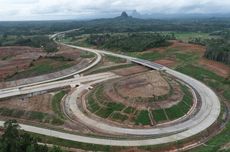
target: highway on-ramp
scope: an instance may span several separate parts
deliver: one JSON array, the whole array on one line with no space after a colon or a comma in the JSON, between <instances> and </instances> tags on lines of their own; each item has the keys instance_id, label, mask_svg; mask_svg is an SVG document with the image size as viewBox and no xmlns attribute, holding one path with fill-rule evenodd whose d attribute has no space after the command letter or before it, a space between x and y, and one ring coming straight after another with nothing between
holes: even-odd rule
<instances>
[{"instance_id":1,"label":"highway on-ramp","mask_svg":"<svg viewBox=\"0 0 230 152\"><path fill-rule=\"evenodd\" d=\"M148 129L132 129L126 128L112 127L109 125L105 127L103 123L92 124L87 121L88 125L98 127L107 131L117 133L135 135L153 135L151 140L151 136L147 139L115 139L101 138L82 136L75 135L51 130L27 125L21 125L22 129L32 132L64 139L81 142L87 143L104 145L121 146L141 146L162 144L166 143L173 142L191 137L200 133L209 127L217 120L220 113L220 102L217 96L211 89L201 82L191 77L176 71L155 63L148 61L123 55L113 53L103 50L99 50L63 44L70 47L79 49L85 51L89 51L98 54L104 54L119 57L150 68L156 70L161 70L181 80L196 90L201 98L201 107L199 111L195 116L190 119L178 124L168 127L163 127ZM76 91L80 91L88 88L84 85L79 87ZM76 101L77 93L72 95L72 102ZM164 134L166 133L173 133L167 136L153 136L156 135ZM1 126L3 123L1 121Z\"/></svg>"}]
</instances>

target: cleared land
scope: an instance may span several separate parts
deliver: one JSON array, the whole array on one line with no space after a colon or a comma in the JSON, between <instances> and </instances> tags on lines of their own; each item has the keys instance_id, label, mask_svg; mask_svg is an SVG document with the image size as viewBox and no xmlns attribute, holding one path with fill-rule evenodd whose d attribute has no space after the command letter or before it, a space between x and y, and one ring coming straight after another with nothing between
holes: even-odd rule
<instances>
[{"instance_id":1,"label":"cleared land","mask_svg":"<svg viewBox=\"0 0 230 152\"><path fill-rule=\"evenodd\" d=\"M47 53L40 49L28 47L14 46L10 47L0 47L0 54L1 58L0 63L0 79L3 80L9 81L31 77L42 75L59 71L69 68L84 61L88 61L92 59L95 55L90 53L84 53L86 52L81 53L81 51L68 47L64 46L60 46L59 50L61 50L59 52L55 53L51 53L47 54Z\"/></svg>"},{"instance_id":2,"label":"cleared land","mask_svg":"<svg viewBox=\"0 0 230 152\"><path fill-rule=\"evenodd\" d=\"M170 86L168 85L167 81L166 81L161 77L159 73L155 71L151 71L134 77L129 77L129 79L121 80L120 82L116 83L116 89L118 93L119 94L124 97L146 97L161 96L166 94L169 93Z\"/></svg>"},{"instance_id":3,"label":"cleared land","mask_svg":"<svg viewBox=\"0 0 230 152\"><path fill-rule=\"evenodd\" d=\"M47 123L55 125L62 125L65 123L60 119L59 119L57 115L53 112L51 102L53 95L51 94L42 94L44 95L29 96L19 97L21 98L15 97L3 100L0 101L0 116L3 117L15 119L18 119L22 121L26 121L42 123Z\"/></svg>"},{"instance_id":4,"label":"cleared land","mask_svg":"<svg viewBox=\"0 0 230 152\"><path fill-rule=\"evenodd\" d=\"M17 46L13 47L0 47L0 57L1 55L0 62L0 79L2 80L5 78L14 74L18 71L21 71L25 69L29 68L34 60L38 60L40 56L44 56L47 54L40 49L39 49L28 47L22 47Z\"/></svg>"},{"instance_id":5,"label":"cleared land","mask_svg":"<svg viewBox=\"0 0 230 152\"><path fill-rule=\"evenodd\" d=\"M121 90L122 84L118 90L124 95L123 100L115 100L109 97L106 92L110 92L110 90L106 84L114 84L112 83L107 83L104 85L99 85L88 95L86 107L92 113L104 119L114 122L122 122L123 125L146 126L150 126L155 125L159 123L165 122L179 118L185 115L189 111L193 104L193 98L191 93L187 87L182 85L180 87L183 92L183 97L181 101L172 105L168 107L163 108L159 106L161 101L157 104L159 109L149 110L150 106L144 106L140 109L135 106L134 102L131 103L132 106L126 103L133 101L138 96L136 100L137 104L136 105L140 106L139 102L143 103L147 102L147 105L155 100L142 100L145 98L151 96L150 92L154 94L155 93L164 93L164 95L170 92L169 86L164 79L160 79L162 83L154 83L155 86L152 88L147 88L149 84L143 83L145 81L141 81L141 86L139 81L135 81L131 78L124 82L120 81L123 85L124 89ZM164 91L160 90L153 90L157 88L158 84L160 89L161 84L165 82ZM138 74L138 78L142 78L143 80L143 76L147 76L144 78L148 78L153 73L151 72L140 77ZM127 85L127 83L132 82L134 90ZM147 82L154 79L147 79ZM159 77L159 75L155 74L155 77ZM141 97L143 98L141 101ZM128 99L131 98L131 100Z\"/></svg>"}]
</instances>

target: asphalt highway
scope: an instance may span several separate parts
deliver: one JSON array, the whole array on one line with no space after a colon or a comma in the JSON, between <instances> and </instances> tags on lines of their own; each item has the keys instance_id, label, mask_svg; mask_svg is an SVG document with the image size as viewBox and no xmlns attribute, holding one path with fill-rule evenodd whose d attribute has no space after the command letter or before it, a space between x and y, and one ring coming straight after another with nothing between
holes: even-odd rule
<instances>
[{"instance_id":1,"label":"asphalt highway","mask_svg":"<svg viewBox=\"0 0 230 152\"><path fill-rule=\"evenodd\" d=\"M89 120L80 113L76 113L81 121L85 123L91 127L99 128L105 132L112 133L116 133L128 135L152 135L152 139L115 139L101 138L82 136L75 135L51 130L32 126L20 124L22 128L27 131L59 138L75 141L86 143L105 145L120 146L140 146L155 145L173 142L191 137L200 133L209 127L217 120L220 113L220 104L219 100L217 96L211 89L201 82L191 77L176 71L155 63L141 59L131 57L124 55L117 54L105 51L106 50L99 50L63 44L70 47L79 49L83 51L89 51L94 53L100 56L100 54L104 54L119 57L149 68L156 70L161 70L181 80L196 90L199 94L202 102L201 107L199 111L195 116L190 119L179 124L167 127L161 127L149 129L135 129L115 127L110 125L97 122ZM43 83L45 84L39 84L28 86L32 88L27 88L26 91L22 89L26 88L17 88L7 89L8 97L13 96L16 94L20 95L24 92L31 90L39 91L38 87L39 88L46 89L50 86L61 86L61 83L59 84ZM72 94L70 94L69 101L74 112L77 112L76 99L79 93L83 90L87 89L87 86L81 84L76 91ZM4 89L2 92L0 90L0 98L5 97ZM154 136L157 135L164 134L167 133L172 133L167 136ZM1 120L0 125L4 125ZM78 84L78 80L76 79L76 84ZM70 85L72 82L71 83L71 79L68 85ZM105 80L103 76L102 80ZM96 81L100 79L95 79Z\"/></svg>"}]
</instances>

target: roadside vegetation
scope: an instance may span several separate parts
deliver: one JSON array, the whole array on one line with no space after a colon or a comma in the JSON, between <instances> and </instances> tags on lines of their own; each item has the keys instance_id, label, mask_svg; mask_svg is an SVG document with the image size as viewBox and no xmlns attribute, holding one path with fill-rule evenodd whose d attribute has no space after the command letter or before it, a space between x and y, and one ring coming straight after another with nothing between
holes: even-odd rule
<instances>
[{"instance_id":1,"label":"roadside vegetation","mask_svg":"<svg viewBox=\"0 0 230 152\"><path fill-rule=\"evenodd\" d=\"M47 123L55 125L62 125L64 123L61 119L54 115L46 113L34 111L28 111L16 109L10 109L5 107L1 107L3 108L0 108L0 115L4 117L22 119L35 121L43 123Z\"/></svg>"},{"instance_id":2,"label":"roadside vegetation","mask_svg":"<svg viewBox=\"0 0 230 152\"><path fill-rule=\"evenodd\" d=\"M201 32L173 32L177 40L178 40L190 43L201 42L206 40L209 39L210 35L209 33Z\"/></svg>"},{"instance_id":3,"label":"roadside vegetation","mask_svg":"<svg viewBox=\"0 0 230 152\"><path fill-rule=\"evenodd\" d=\"M200 67L193 65L186 65L188 66L181 67L177 69L179 71L186 74L191 76L203 82L209 86L219 95L219 99L223 102L224 101L228 104L230 104L229 92L230 92L230 84L229 80L219 76L212 72L203 68L204 67ZM221 151L220 149L223 148L224 145L229 143L230 139L229 138L230 126L230 122L226 122L226 125L223 131L216 136L209 140L205 145L195 149L194 152L212 152ZM229 151L229 147L225 150L223 149L222 151Z\"/></svg>"},{"instance_id":4,"label":"roadside vegetation","mask_svg":"<svg viewBox=\"0 0 230 152\"><path fill-rule=\"evenodd\" d=\"M115 51L119 50L128 55L153 61L163 59L172 60L176 62L172 67L181 72L191 76L205 83L218 93L220 100L230 104L230 87L229 76L225 78L218 75L213 71L211 71L198 64L202 56L212 60L218 61L228 65L230 60L229 55L230 51L229 38L230 32L226 29L230 28L230 23L229 19L221 18L196 19L158 20L146 20L131 18L116 18L112 19L103 19L83 22L73 21L26 22L0 22L0 46L24 45L41 48L48 52L56 52L58 49L57 45L44 34L51 34L57 31L62 31L82 27L81 30L66 34L66 38L62 40L66 42L84 46L90 46L95 45L100 48ZM149 112L153 115L154 120L158 123L178 118L187 112L191 105L191 94L186 87L182 86L182 89L185 94L183 101L169 109L162 109L150 111L139 111L134 108L119 104L109 103L101 91L100 87L95 89L89 96L87 103L87 108L93 113L103 118L110 119L120 122L131 120L133 123L141 125L150 125ZM61 119L51 116L48 114L37 112L27 112L22 110L2 108L0 110L0 116L20 118L25 118L31 120L36 120L40 122L46 122L59 125L63 123ZM193 151L208 152L213 152L220 151L224 145L229 143L230 122L227 122L224 131L214 137L204 145ZM50 137L33 134L34 137L41 137L40 142L45 142L80 148L85 150L112 151L116 151L110 146L104 146L68 141ZM191 48L187 49L177 47L171 48L170 44L168 40L176 39L187 43L203 45L207 47L205 54L198 53ZM30 73L44 73L48 71L63 69L58 67L53 68L46 63L36 67L32 65ZM63 94L60 93L56 96L53 107L56 113L60 112L58 106L59 100ZM17 145L13 140L20 139L14 136L14 139L11 138L7 144L12 144ZM107 70L111 70L111 68L99 69L95 72L102 72ZM81 54L81 57L88 58L91 54ZM61 61L61 66L66 68L63 60ZM78 36L85 34L87 35L78 39ZM158 47L164 47L164 50L158 50ZM29 75L24 70L22 75ZM164 31L170 31L166 35ZM161 34L153 33L151 32L160 32ZM116 62L118 59L110 59ZM131 119L130 115L135 115ZM19 77L15 77L11 79L16 79ZM16 147L11 145L7 147ZM151 33L146 33L147 30ZM4 61L7 57L2 59ZM229 149L223 151L229 151ZM37 151L32 149L31 151Z\"/></svg>"},{"instance_id":5,"label":"roadside vegetation","mask_svg":"<svg viewBox=\"0 0 230 152\"><path fill-rule=\"evenodd\" d=\"M80 53L80 57L83 58L91 58L95 57L95 54L90 52L83 51Z\"/></svg>"},{"instance_id":6,"label":"roadside vegetation","mask_svg":"<svg viewBox=\"0 0 230 152\"><path fill-rule=\"evenodd\" d=\"M61 109L61 102L63 97L65 96L66 92L65 91L61 91L57 93L53 96L52 101L52 108L55 113L60 117L58 118L65 119L65 117Z\"/></svg>"},{"instance_id":7,"label":"roadside vegetation","mask_svg":"<svg viewBox=\"0 0 230 152\"><path fill-rule=\"evenodd\" d=\"M213 35L218 36L218 38L209 40L207 44L207 48L205 53L204 56L209 59L214 60L225 63L230 65L230 30L226 31L225 31L217 33L213 33Z\"/></svg>"},{"instance_id":8,"label":"roadside vegetation","mask_svg":"<svg viewBox=\"0 0 230 152\"><path fill-rule=\"evenodd\" d=\"M166 34L166 35L159 33L128 33L126 34L109 34L95 35L91 35L87 38L86 42L92 45L94 45L100 48L103 48L112 50L116 50L124 52L133 52L140 51L140 52L150 48L158 47L167 46L171 43L168 42L168 40L175 39L175 37L173 37L173 35Z\"/></svg>"},{"instance_id":9,"label":"roadside vegetation","mask_svg":"<svg viewBox=\"0 0 230 152\"><path fill-rule=\"evenodd\" d=\"M3 131L4 131L0 139L0 151L3 152L63 152L60 148L55 146L51 148L49 148L45 145L42 145L38 143L39 141L39 139L30 135L31 134L27 133L20 129L20 125L18 124L16 120L9 120L4 123Z\"/></svg>"},{"instance_id":10,"label":"roadside vegetation","mask_svg":"<svg viewBox=\"0 0 230 152\"><path fill-rule=\"evenodd\" d=\"M119 69L126 68L133 66L133 64L125 64L121 65L117 65L109 67L99 68L89 72L87 72L87 75L92 74L100 73L110 71Z\"/></svg>"},{"instance_id":11,"label":"roadside vegetation","mask_svg":"<svg viewBox=\"0 0 230 152\"><path fill-rule=\"evenodd\" d=\"M40 75L49 73L56 72L62 70L63 70L70 67L74 65L74 61L69 60L62 57L47 57L45 58L41 58L37 60L32 62L29 68L26 69L21 71L16 71L16 73L12 75L7 77L5 80L9 81L14 80L21 79L27 77L31 77Z\"/></svg>"},{"instance_id":12,"label":"roadside vegetation","mask_svg":"<svg viewBox=\"0 0 230 152\"><path fill-rule=\"evenodd\" d=\"M47 52L49 53L52 52L57 52L58 50L58 45L51 39L47 36L41 36L43 35L35 36L22 36L12 35L2 34L4 35L0 36L0 46L28 46L37 48L41 48Z\"/></svg>"}]
</instances>

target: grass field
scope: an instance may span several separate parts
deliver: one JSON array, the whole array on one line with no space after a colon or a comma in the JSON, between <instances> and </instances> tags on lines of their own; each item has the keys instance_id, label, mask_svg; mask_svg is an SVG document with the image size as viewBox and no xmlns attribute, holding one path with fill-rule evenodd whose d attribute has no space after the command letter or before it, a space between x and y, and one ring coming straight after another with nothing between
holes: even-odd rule
<instances>
[{"instance_id":1,"label":"grass field","mask_svg":"<svg viewBox=\"0 0 230 152\"><path fill-rule=\"evenodd\" d=\"M195 32L175 32L175 35L176 39L181 40L187 42L191 39L194 38L198 38L205 39L209 38L209 33Z\"/></svg>"},{"instance_id":2,"label":"grass field","mask_svg":"<svg viewBox=\"0 0 230 152\"><path fill-rule=\"evenodd\" d=\"M112 103L108 101L107 100L103 95L103 86L100 86L95 89L95 92L90 93L90 95L88 97L88 109L93 113L94 113L99 116L103 118L108 118L111 114L115 112L121 111L126 107L122 104L118 103ZM95 95L97 98L98 103L93 97ZM103 107L101 106L100 105L100 104L104 106Z\"/></svg>"},{"instance_id":3,"label":"grass field","mask_svg":"<svg viewBox=\"0 0 230 152\"><path fill-rule=\"evenodd\" d=\"M222 95L228 100L229 100L230 85L230 80L217 75L217 74L214 73L199 66L192 65L188 65L183 67L177 68L177 70L181 72L191 76L201 81L202 81L212 88L216 90L215 91L220 93Z\"/></svg>"},{"instance_id":4,"label":"grass field","mask_svg":"<svg viewBox=\"0 0 230 152\"><path fill-rule=\"evenodd\" d=\"M230 90L229 80L219 76L212 72L201 67L193 65L186 65L188 66L181 67L177 69L179 71L186 74L191 76L205 83L213 89L215 90L215 91L219 96L221 100L228 100L226 101L230 104L229 94ZM230 122L228 122L223 132L222 132L213 138L209 140L206 144L206 146L201 146L201 147L194 150L191 152L213 152L220 151L219 149L225 144L230 142ZM229 148L228 150L225 151L229 151Z\"/></svg>"},{"instance_id":5,"label":"grass field","mask_svg":"<svg viewBox=\"0 0 230 152\"><path fill-rule=\"evenodd\" d=\"M126 61L126 60L121 58L109 55L105 55L105 58L109 61L116 63L125 63Z\"/></svg>"},{"instance_id":6,"label":"grass field","mask_svg":"<svg viewBox=\"0 0 230 152\"><path fill-rule=\"evenodd\" d=\"M62 119L64 119L65 118L63 112L62 114L61 105L61 101L63 97L64 97L66 93L63 91L61 91L59 92L53 96L52 101L52 108L55 113Z\"/></svg>"},{"instance_id":7,"label":"grass field","mask_svg":"<svg viewBox=\"0 0 230 152\"><path fill-rule=\"evenodd\" d=\"M138 109L132 107L128 107L120 103L119 103L108 101L108 99L104 96L103 91L103 86L99 84L88 96L87 108L93 113L100 117L104 118L108 118L117 121L115 120L123 122L122 121L128 120L128 121L137 125L150 125L151 123L149 116L149 113L146 108L146 110L136 110ZM183 116L189 111L193 103L192 100L192 95L191 93L186 86L181 85L181 89L184 93L185 94L182 101L180 102L176 105L170 108L166 109L152 110L151 112L156 122L159 123L163 121L171 120L173 120ZM132 119L128 119L131 114L132 116L133 114Z\"/></svg>"},{"instance_id":8,"label":"grass field","mask_svg":"<svg viewBox=\"0 0 230 152\"><path fill-rule=\"evenodd\" d=\"M95 57L95 54L90 52L83 51L80 53L80 57L83 58L91 58Z\"/></svg>"},{"instance_id":9,"label":"grass field","mask_svg":"<svg viewBox=\"0 0 230 152\"><path fill-rule=\"evenodd\" d=\"M127 114L131 114L135 112L136 109L131 107L127 107L126 110L125 108L123 112Z\"/></svg>"},{"instance_id":10,"label":"grass field","mask_svg":"<svg viewBox=\"0 0 230 152\"><path fill-rule=\"evenodd\" d=\"M141 53L139 52L133 52L131 53L127 53L127 55L134 57L141 58L142 59L154 61L155 60L160 59L165 57L165 54L164 54L157 52L152 53L152 52Z\"/></svg>"},{"instance_id":11,"label":"grass field","mask_svg":"<svg viewBox=\"0 0 230 152\"><path fill-rule=\"evenodd\" d=\"M153 109L152 114L156 122L166 121L167 119L167 118L163 109L158 109L160 110L154 110Z\"/></svg>"},{"instance_id":12,"label":"grass field","mask_svg":"<svg viewBox=\"0 0 230 152\"><path fill-rule=\"evenodd\" d=\"M173 120L181 117L185 115L190 109L193 103L193 101L192 103L193 98L191 93L187 87L183 85L181 85L181 90L183 91L184 95L182 101L175 105L170 108L157 110L153 110L152 113L154 118L156 122L165 121L167 120L167 115L169 119L169 120Z\"/></svg>"},{"instance_id":13,"label":"grass field","mask_svg":"<svg viewBox=\"0 0 230 152\"><path fill-rule=\"evenodd\" d=\"M36 134L34 133L29 133L35 138L39 140L37 141L44 143L57 145L61 146L68 147L76 148L88 151L106 151L121 150L122 148L120 147L112 148L112 146L106 146L91 144L84 143L78 142L67 140L62 139L48 136Z\"/></svg>"},{"instance_id":14,"label":"grass field","mask_svg":"<svg viewBox=\"0 0 230 152\"><path fill-rule=\"evenodd\" d=\"M92 74L100 73L114 70L125 68L131 67L135 64L122 64L124 65L119 65L110 67L100 68L92 71L88 73L87 74L87 75Z\"/></svg>"},{"instance_id":15,"label":"grass field","mask_svg":"<svg viewBox=\"0 0 230 152\"><path fill-rule=\"evenodd\" d=\"M35 111L28 111L15 109L11 109L2 107L1 109L0 107L0 115L4 117L10 117L14 118L25 119L35 121L46 123L49 123L55 125L62 125L64 122L60 119L53 115L46 113L39 112Z\"/></svg>"},{"instance_id":16,"label":"grass field","mask_svg":"<svg viewBox=\"0 0 230 152\"><path fill-rule=\"evenodd\" d=\"M148 111L146 110L142 110L144 111L140 111L135 120L135 122L137 125L140 124L145 125L149 125L150 124L150 120Z\"/></svg>"},{"instance_id":17,"label":"grass field","mask_svg":"<svg viewBox=\"0 0 230 152\"><path fill-rule=\"evenodd\" d=\"M31 66L23 71L19 71L12 76L9 77L5 80L14 80L23 78L36 76L40 75L54 72L62 70L70 67L74 65L75 64L71 61L64 60L56 58L45 58L41 59L37 60L39 61L34 61Z\"/></svg>"},{"instance_id":18,"label":"grass field","mask_svg":"<svg viewBox=\"0 0 230 152\"><path fill-rule=\"evenodd\" d=\"M112 113L114 114L110 117L114 120L118 120L122 122L128 119L128 116L125 115L120 113L114 112L116 113Z\"/></svg>"}]
</instances>

